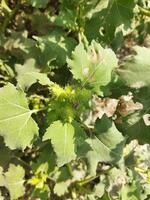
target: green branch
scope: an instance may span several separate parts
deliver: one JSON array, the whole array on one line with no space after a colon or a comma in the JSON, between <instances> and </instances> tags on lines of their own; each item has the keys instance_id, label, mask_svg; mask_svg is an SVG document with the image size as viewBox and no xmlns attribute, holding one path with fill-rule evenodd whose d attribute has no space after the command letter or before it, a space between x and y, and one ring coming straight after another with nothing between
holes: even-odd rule
<instances>
[{"instance_id":1,"label":"green branch","mask_svg":"<svg viewBox=\"0 0 150 200\"><path fill-rule=\"evenodd\" d=\"M142 15L149 16L150 18L150 10L148 10L140 6L138 6L139 10Z\"/></svg>"},{"instance_id":2,"label":"green branch","mask_svg":"<svg viewBox=\"0 0 150 200\"><path fill-rule=\"evenodd\" d=\"M107 174L108 171L114 167L110 167L109 169L99 172L97 175L92 177L86 178L85 179L78 182L76 183L80 186L82 186L87 184L93 181L99 177L100 176L104 174Z\"/></svg>"}]
</instances>

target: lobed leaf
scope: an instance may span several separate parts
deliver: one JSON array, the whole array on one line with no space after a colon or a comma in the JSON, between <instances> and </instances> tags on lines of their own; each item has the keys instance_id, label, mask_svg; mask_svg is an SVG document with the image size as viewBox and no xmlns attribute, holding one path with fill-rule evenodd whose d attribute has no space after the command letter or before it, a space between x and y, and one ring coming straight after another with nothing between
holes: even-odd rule
<instances>
[{"instance_id":1,"label":"lobed leaf","mask_svg":"<svg viewBox=\"0 0 150 200\"><path fill-rule=\"evenodd\" d=\"M93 87L96 92L99 93L100 87L107 85L111 80L111 75L113 70L117 67L118 61L115 54L114 53L111 49L105 49L98 43L94 41L92 41L91 45L87 47L88 49L86 50L83 43L81 41L79 44L75 49L73 53L72 54L72 59L68 59L68 64L73 75L74 79L80 80L81 81L83 85L89 84L92 88Z\"/></svg>"},{"instance_id":2,"label":"lobed leaf","mask_svg":"<svg viewBox=\"0 0 150 200\"><path fill-rule=\"evenodd\" d=\"M103 162L112 163L116 162L120 160L122 156L123 147L124 147L125 140L121 133L118 131L113 122L111 122L111 120L104 115L102 119L101 120L97 120L95 127L95 135L94 135L90 138L86 140L87 142L90 146L92 150L87 153L87 158L89 162L90 168L91 173L94 174L96 170L98 162Z\"/></svg>"},{"instance_id":3,"label":"lobed leaf","mask_svg":"<svg viewBox=\"0 0 150 200\"><path fill-rule=\"evenodd\" d=\"M41 85L50 85L51 83L49 79L46 74L42 73L40 73L38 69L34 66L35 64L35 60L33 59L28 59L23 66L18 64L15 67L16 70L18 75L17 78L18 85L23 89L24 89L24 90L29 88L30 86L38 81Z\"/></svg>"},{"instance_id":4,"label":"lobed leaf","mask_svg":"<svg viewBox=\"0 0 150 200\"><path fill-rule=\"evenodd\" d=\"M36 123L32 118L31 116L34 111L29 109L27 100L24 92L20 90L17 90L13 85L9 83L9 84L0 89L0 111L1 109L0 116L0 135L4 137L5 144L11 149L16 149L18 148L23 150L28 146L30 146L32 141L34 137L38 135L38 127Z\"/></svg>"},{"instance_id":5,"label":"lobed leaf","mask_svg":"<svg viewBox=\"0 0 150 200\"><path fill-rule=\"evenodd\" d=\"M45 134L43 138L43 141L50 139L55 152L57 156L57 163L59 167L64 165L64 164L68 163L76 158L74 142L74 130L73 126L69 123L67 123L63 124L63 123L59 121L55 121L54 123L50 125Z\"/></svg>"},{"instance_id":6,"label":"lobed leaf","mask_svg":"<svg viewBox=\"0 0 150 200\"><path fill-rule=\"evenodd\" d=\"M134 88L141 88L146 86L150 86L150 81L149 77L150 73L150 63L149 59L150 55L150 49L145 47L143 47L137 46L133 48L136 54L128 57L124 62L120 68L119 67L118 72L120 76L129 87Z\"/></svg>"},{"instance_id":7,"label":"lobed leaf","mask_svg":"<svg viewBox=\"0 0 150 200\"><path fill-rule=\"evenodd\" d=\"M0 172L0 186L3 186L7 188L9 192L10 196L10 197L12 200L16 200L20 197L24 195L25 189L23 183L24 185L24 179L25 173L24 169L20 166L15 166L14 164L10 164L7 172L3 173L1 169Z\"/></svg>"}]
</instances>

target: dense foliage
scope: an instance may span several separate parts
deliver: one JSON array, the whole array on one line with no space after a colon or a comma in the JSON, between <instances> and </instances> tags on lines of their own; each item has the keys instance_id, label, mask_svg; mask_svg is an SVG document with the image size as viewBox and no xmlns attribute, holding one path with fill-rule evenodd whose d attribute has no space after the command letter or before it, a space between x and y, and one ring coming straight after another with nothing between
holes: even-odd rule
<instances>
[{"instance_id":1,"label":"dense foliage","mask_svg":"<svg viewBox=\"0 0 150 200\"><path fill-rule=\"evenodd\" d=\"M150 0L0 0L0 6L0 200L14 200L18 199L39 200L133 200L150 200L150 73Z\"/></svg>"}]
</instances>

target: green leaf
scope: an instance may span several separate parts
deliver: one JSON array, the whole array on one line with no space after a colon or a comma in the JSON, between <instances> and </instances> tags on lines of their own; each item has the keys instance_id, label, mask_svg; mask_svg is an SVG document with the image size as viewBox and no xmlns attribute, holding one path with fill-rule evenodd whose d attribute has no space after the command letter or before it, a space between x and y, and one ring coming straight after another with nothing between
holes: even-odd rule
<instances>
[{"instance_id":1,"label":"green leaf","mask_svg":"<svg viewBox=\"0 0 150 200\"><path fill-rule=\"evenodd\" d=\"M71 55L71 52L75 46L76 42L73 38L69 37L66 37L64 33L61 31L54 31L49 34L50 35L41 36L37 36L33 38L37 41L37 44L41 52L40 51L41 55L40 64L41 62L43 66L45 65L54 64L54 66L60 67L66 64L66 61L67 57Z\"/></svg>"},{"instance_id":2,"label":"green leaf","mask_svg":"<svg viewBox=\"0 0 150 200\"><path fill-rule=\"evenodd\" d=\"M0 177L0 186L3 186L7 188L9 192L10 196L12 200L18 199L20 197L24 195L25 189L23 183L24 185L24 179L25 173L24 169L20 166L16 166L12 164L10 164L7 172L3 173L2 172L1 170Z\"/></svg>"},{"instance_id":3,"label":"green leaf","mask_svg":"<svg viewBox=\"0 0 150 200\"><path fill-rule=\"evenodd\" d=\"M70 185L72 181L72 176L70 175L70 171L69 171L67 166L65 166L60 169L60 174L55 185L54 189L54 193L58 195L58 196L62 196L63 195L67 192L68 192L68 188Z\"/></svg>"},{"instance_id":4,"label":"green leaf","mask_svg":"<svg viewBox=\"0 0 150 200\"><path fill-rule=\"evenodd\" d=\"M105 176L103 175L101 175L100 180L100 182L96 184L95 185L93 189L92 194L88 195L89 199L90 200L96 200L98 197L99 199L104 195L107 182L106 183Z\"/></svg>"},{"instance_id":5,"label":"green leaf","mask_svg":"<svg viewBox=\"0 0 150 200\"><path fill-rule=\"evenodd\" d=\"M32 24L32 31L37 33L35 34L38 35L44 35L49 34L49 28L47 28L51 26L51 22L50 19L51 13L47 12L46 13L44 12L40 12L40 10L37 11L32 13L32 15L30 15L30 19Z\"/></svg>"},{"instance_id":6,"label":"green leaf","mask_svg":"<svg viewBox=\"0 0 150 200\"><path fill-rule=\"evenodd\" d=\"M68 193L68 188L70 184L70 180L68 180L64 182L60 182L56 183L54 189L54 193L58 195L56 196L61 196L65 194L67 191Z\"/></svg>"},{"instance_id":7,"label":"green leaf","mask_svg":"<svg viewBox=\"0 0 150 200\"><path fill-rule=\"evenodd\" d=\"M17 77L18 84L23 90L24 88L24 90L29 88L30 86L38 81L41 85L50 85L51 83L46 74L38 72L39 70L35 68L35 60L33 59L29 59L27 60L26 61L24 65L22 65L16 64L15 68L17 72L18 76Z\"/></svg>"},{"instance_id":8,"label":"green leaf","mask_svg":"<svg viewBox=\"0 0 150 200\"><path fill-rule=\"evenodd\" d=\"M143 199L142 196L142 186L140 180L140 176L138 176L138 174L133 171L129 170L128 171L128 183L122 186L122 189L119 191L121 199L123 200L125 199L132 200L144 200L145 198Z\"/></svg>"},{"instance_id":9,"label":"green leaf","mask_svg":"<svg viewBox=\"0 0 150 200\"><path fill-rule=\"evenodd\" d=\"M99 93L100 86L104 86L108 84L111 80L112 71L117 67L117 63L118 61L114 53L111 49L103 49L100 44L94 41L93 40L91 44L86 51L84 45L81 41L78 46L77 46L72 54L72 60L68 59L68 65L70 66L74 79L79 79L82 83L84 85L88 84L92 87L93 87L95 91Z\"/></svg>"},{"instance_id":10,"label":"green leaf","mask_svg":"<svg viewBox=\"0 0 150 200\"><path fill-rule=\"evenodd\" d=\"M99 200L111 200L107 192L105 192L105 193L101 199Z\"/></svg>"},{"instance_id":11,"label":"green leaf","mask_svg":"<svg viewBox=\"0 0 150 200\"><path fill-rule=\"evenodd\" d=\"M32 192L32 197L31 198L35 199L46 200L44 199L49 199L50 197L50 187L49 189L48 185L44 185L44 188L43 186L42 190L39 188L35 188L33 194Z\"/></svg>"},{"instance_id":12,"label":"green leaf","mask_svg":"<svg viewBox=\"0 0 150 200\"><path fill-rule=\"evenodd\" d=\"M33 140L34 136L38 135L38 127L34 120L33 120L31 116L34 111L29 109L28 107L28 103L24 92L16 89L13 85L9 83L9 84L4 87L0 89L0 111L1 109L0 116L0 135L4 137L5 144L12 149L20 148L21 149L25 149L26 147L31 145L31 141Z\"/></svg>"},{"instance_id":13,"label":"green leaf","mask_svg":"<svg viewBox=\"0 0 150 200\"><path fill-rule=\"evenodd\" d=\"M31 58L35 58L37 62L38 62L41 57L40 54L39 50L36 46L36 41L32 39L28 38L28 33L25 29L25 31L19 32L13 32L9 38L5 39L4 44L3 42L3 47L4 47L6 51L10 53L10 55L14 56L16 58L15 63L17 59L21 64L26 59Z\"/></svg>"},{"instance_id":14,"label":"green leaf","mask_svg":"<svg viewBox=\"0 0 150 200\"><path fill-rule=\"evenodd\" d=\"M87 157L90 167L90 172L93 174L95 174L98 162L103 162L114 163L120 160L122 156L122 153L124 145L124 138L120 132L119 132L115 126L115 124L108 118L104 115L104 117L100 120L97 121L95 127L95 135L91 138L87 139L87 141L91 147L93 149L87 153Z\"/></svg>"},{"instance_id":15,"label":"green leaf","mask_svg":"<svg viewBox=\"0 0 150 200\"><path fill-rule=\"evenodd\" d=\"M75 121L74 121L72 125L73 125L75 132L74 136L75 140L75 151L79 159L79 157L84 157L89 150L91 150L91 149L90 145L86 142L87 137L85 132L84 131L81 127L79 123Z\"/></svg>"},{"instance_id":16,"label":"green leaf","mask_svg":"<svg viewBox=\"0 0 150 200\"><path fill-rule=\"evenodd\" d=\"M74 142L74 130L73 126L69 123L67 123L63 124L63 123L59 121L56 121L50 125L45 134L43 138L44 141L50 139L55 152L57 156L57 163L59 167L64 165L64 164L68 163L76 158Z\"/></svg>"},{"instance_id":17,"label":"green leaf","mask_svg":"<svg viewBox=\"0 0 150 200\"><path fill-rule=\"evenodd\" d=\"M39 156L36 161L37 162L33 162L32 167L33 172L36 174L40 173L42 174L47 173L49 174L53 172L56 166L56 156L51 146L49 144L43 149L41 149L43 150L39 152Z\"/></svg>"},{"instance_id":18,"label":"green leaf","mask_svg":"<svg viewBox=\"0 0 150 200\"><path fill-rule=\"evenodd\" d=\"M86 24L86 34L89 39L99 39L99 41L103 41L107 44L112 44L113 41L117 33L117 29L119 28L121 32L126 33L131 26L133 17L134 17L134 13L133 11L136 5L136 1L134 0L112 0L108 2L107 8L105 4L104 9L100 10L100 12L96 13L95 14Z\"/></svg>"},{"instance_id":19,"label":"green leaf","mask_svg":"<svg viewBox=\"0 0 150 200\"><path fill-rule=\"evenodd\" d=\"M122 119L122 123L118 124L117 125L119 129L123 134L128 136L128 141L130 141L134 139L137 139L140 144L148 143L149 145L150 141L150 126L148 125L149 123L149 119L148 117L146 121L144 117L145 115L149 116L150 100L150 92L149 87L144 87L137 91L134 96L135 100L139 101L143 105L143 109L130 114Z\"/></svg>"},{"instance_id":20,"label":"green leaf","mask_svg":"<svg viewBox=\"0 0 150 200\"><path fill-rule=\"evenodd\" d=\"M98 197L102 197L104 194L106 185L106 181L101 180L101 182L96 185L95 184L94 191L94 195Z\"/></svg>"},{"instance_id":21,"label":"green leaf","mask_svg":"<svg viewBox=\"0 0 150 200\"><path fill-rule=\"evenodd\" d=\"M136 46L136 47L133 48L136 53L136 55L128 56L122 65L118 70L118 72L121 77L129 87L134 88L140 88L146 86L150 86L150 81L149 77L150 73L150 59L149 61L150 53L150 48Z\"/></svg>"},{"instance_id":22,"label":"green leaf","mask_svg":"<svg viewBox=\"0 0 150 200\"><path fill-rule=\"evenodd\" d=\"M5 146L4 142L2 137L0 137L0 166L4 167L3 168L7 167L7 166L10 161L12 154L12 153L9 148Z\"/></svg>"},{"instance_id":23,"label":"green leaf","mask_svg":"<svg viewBox=\"0 0 150 200\"><path fill-rule=\"evenodd\" d=\"M140 144L148 143L149 145L150 141L150 126L146 126L146 124L144 122L142 113L138 112L136 112L126 117L121 124L118 124L119 129L123 134L128 136L128 141L130 141L134 139L136 139L138 140Z\"/></svg>"},{"instance_id":24,"label":"green leaf","mask_svg":"<svg viewBox=\"0 0 150 200\"><path fill-rule=\"evenodd\" d=\"M109 0L99 0L101 1L94 0L90 0L86 6L86 17L89 19L91 19L95 13L97 13L108 7Z\"/></svg>"},{"instance_id":25,"label":"green leaf","mask_svg":"<svg viewBox=\"0 0 150 200\"><path fill-rule=\"evenodd\" d=\"M55 22L56 26L58 26L74 31L78 29L78 14L77 7L78 9L80 5L84 3L80 1L82 0L75 1L77 0L68 1L70 0L61 0L60 3L59 10L59 14L55 16L54 24Z\"/></svg>"}]
</instances>

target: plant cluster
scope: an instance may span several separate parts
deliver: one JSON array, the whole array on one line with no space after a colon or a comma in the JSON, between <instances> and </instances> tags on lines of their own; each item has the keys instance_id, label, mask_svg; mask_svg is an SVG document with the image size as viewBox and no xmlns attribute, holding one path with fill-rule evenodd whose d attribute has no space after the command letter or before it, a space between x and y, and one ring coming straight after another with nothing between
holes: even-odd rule
<instances>
[{"instance_id":1,"label":"plant cluster","mask_svg":"<svg viewBox=\"0 0 150 200\"><path fill-rule=\"evenodd\" d=\"M0 200L50 200L148 200L150 196L150 74L150 0L0 0L0 7Z\"/></svg>"}]
</instances>

